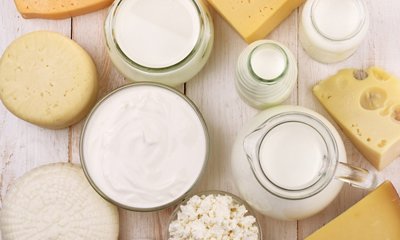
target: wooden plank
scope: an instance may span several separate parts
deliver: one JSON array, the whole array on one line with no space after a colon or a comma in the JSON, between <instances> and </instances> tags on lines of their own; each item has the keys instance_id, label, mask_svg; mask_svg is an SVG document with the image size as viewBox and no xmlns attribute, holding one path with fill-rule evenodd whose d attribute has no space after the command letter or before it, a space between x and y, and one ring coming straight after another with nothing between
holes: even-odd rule
<instances>
[{"instance_id":1,"label":"wooden plank","mask_svg":"<svg viewBox=\"0 0 400 240\"><path fill-rule=\"evenodd\" d=\"M196 103L203 115L208 126L211 142L211 152L209 161L203 177L199 185L196 190L204 190L215 189L228 191L239 194L233 182L233 177L231 171L230 157L233 143L238 132L245 122L258 112L256 110L246 105L240 98L236 91L234 83L236 64L238 56L247 45L231 27L218 15L213 12L215 31L215 42L214 49L209 61L204 69L194 79L187 83L187 89L186 94ZM296 222L286 222L273 220L258 214L263 229L264 239L296 239L297 235L297 226ZM297 12L294 12L282 25L267 37L286 44L296 56L297 54ZM297 87L290 99L286 100L286 104L297 104Z\"/></svg>"},{"instance_id":2,"label":"wooden plank","mask_svg":"<svg viewBox=\"0 0 400 240\"><path fill-rule=\"evenodd\" d=\"M18 119L7 110L1 102L0 104L0 204L11 184L17 178L33 168L47 163L56 162L66 162L68 159L68 130L58 130L58 131L43 129ZM5 48L16 38L26 33L37 30L49 30L59 32L69 37L70 35L70 20L51 21L41 20L25 20L20 16L15 7L13 1L0 1L0 55L4 52Z\"/></svg>"},{"instance_id":3,"label":"wooden plank","mask_svg":"<svg viewBox=\"0 0 400 240\"><path fill-rule=\"evenodd\" d=\"M398 37L400 34L400 30L396 25L398 24L396 20L399 11L395 10L400 8L400 2L396 1L366 1L370 12L371 22L369 33L366 40L362 44L359 50L351 57L345 61L335 64L321 64L316 62L308 57L299 44L299 65L301 69L299 79L299 104L313 109L327 117L332 123L333 121L327 113L313 96L311 90L314 85L321 80L335 74L339 69L346 68L366 68L373 65L378 65L399 76L400 76L400 70L397 65L400 60L400 51ZM302 239L316 230L347 209L367 194L367 191L352 188L346 185L337 199L326 209L319 214L303 221L299 221L299 235L298 239ZM344 134L339 130L340 133L344 140L347 153L348 162L357 166L361 166L374 171L376 170L367 162ZM400 179L397 174L400 170L400 160L397 161L378 174L380 181L384 179L392 180L398 190L400 188Z\"/></svg>"}]
</instances>

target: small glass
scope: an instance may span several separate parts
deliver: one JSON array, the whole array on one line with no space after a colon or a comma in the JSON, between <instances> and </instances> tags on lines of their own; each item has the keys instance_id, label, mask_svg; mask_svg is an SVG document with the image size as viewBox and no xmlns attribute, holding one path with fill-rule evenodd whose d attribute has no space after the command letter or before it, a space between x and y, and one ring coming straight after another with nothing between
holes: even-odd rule
<instances>
[{"instance_id":1,"label":"small glass","mask_svg":"<svg viewBox=\"0 0 400 240\"><path fill-rule=\"evenodd\" d=\"M367 34L369 26L369 16L365 1L361 0L349 0L345 1L329 0L308 0L303 8L299 31L299 38L302 46L309 56L318 61L324 63L333 63L342 61L353 55ZM346 23L347 28L342 26L336 26L343 32L334 31L332 26L328 26L324 18L333 18L333 21L339 21L340 14L345 14L343 10L352 8L351 7L355 8L348 11L353 11L353 14L347 13L349 15L355 16L352 20L352 24ZM329 12L327 9L330 4L338 9L329 8ZM356 17L354 11L358 12Z\"/></svg>"},{"instance_id":2,"label":"small glass","mask_svg":"<svg viewBox=\"0 0 400 240\"><path fill-rule=\"evenodd\" d=\"M176 207L172 213L166 230L167 232L166 236L169 237L166 239L169 239L170 235L169 234L169 227L172 222L177 219L177 215L181 208L181 206L186 205L189 200L194 196L199 196L220 195L233 197L232 198L235 204L244 205L248 212L244 215L247 216L253 216L256 220L255 224L258 230L259 235L258 240L262 240L262 231L261 226L257 217L255 213L249 205L243 200L237 196L231 193L219 190L207 190L209 191L205 191L194 194L192 194L184 198L182 202Z\"/></svg>"},{"instance_id":3,"label":"small glass","mask_svg":"<svg viewBox=\"0 0 400 240\"><path fill-rule=\"evenodd\" d=\"M235 83L237 91L242 99L251 106L258 109L262 109L280 104L290 96L297 81L297 64L294 56L287 47L277 42L269 40L261 40L253 43L244 50L239 57L237 65Z\"/></svg>"},{"instance_id":4,"label":"small glass","mask_svg":"<svg viewBox=\"0 0 400 240\"><path fill-rule=\"evenodd\" d=\"M195 76L204 66L208 60L212 50L214 38L214 30L211 15L202 1L196 0L187 0L192 1L197 10L200 21L200 31L198 39L192 51L182 60L173 65L159 68L140 65L132 60L122 51L114 34L114 30L115 18L119 8L124 1L130 1L128 0L117 0L113 4L105 21L104 29L107 49L111 59L116 68L128 79L136 82L149 81L162 83L171 86L176 86L189 80Z\"/></svg>"}]
</instances>

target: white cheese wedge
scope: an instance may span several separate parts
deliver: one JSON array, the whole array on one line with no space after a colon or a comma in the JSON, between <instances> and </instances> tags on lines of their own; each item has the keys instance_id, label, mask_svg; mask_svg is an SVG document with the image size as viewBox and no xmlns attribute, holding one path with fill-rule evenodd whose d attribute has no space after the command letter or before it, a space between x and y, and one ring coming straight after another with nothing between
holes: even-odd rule
<instances>
[{"instance_id":1,"label":"white cheese wedge","mask_svg":"<svg viewBox=\"0 0 400 240\"><path fill-rule=\"evenodd\" d=\"M96 100L98 90L96 66L88 53L76 43L60 34L51 32L37 31L23 36L14 41L5 51L0 60L0 98L6 107L19 118L43 127L55 129L65 128L79 121L90 111Z\"/></svg>"},{"instance_id":2,"label":"white cheese wedge","mask_svg":"<svg viewBox=\"0 0 400 240\"><path fill-rule=\"evenodd\" d=\"M396 158L400 156L400 80L389 74L382 69L376 67L372 67L365 71L361 71L353 69L345 69L340 71L335 75L321 82L313 88L314 95L315 95L353 143L364 156L380 171L387 166Z\"/></svg>"},{"instance_id":3,"label":"white cheese wedge","mask_svg":"<svg viewBox=\"0 0 400 240\"><path fill-rule=\"evenodd\" d=\"M65 163L56 163L47 165L34 169L16 181L7 194L3 203L3 208L0 213L0 229L4 240L116 240L118 237L119 226L119 221L117 208L106 201L97 194L90 185L85 177L82 168L76 165Z\"/></svg>"}]
</instances>

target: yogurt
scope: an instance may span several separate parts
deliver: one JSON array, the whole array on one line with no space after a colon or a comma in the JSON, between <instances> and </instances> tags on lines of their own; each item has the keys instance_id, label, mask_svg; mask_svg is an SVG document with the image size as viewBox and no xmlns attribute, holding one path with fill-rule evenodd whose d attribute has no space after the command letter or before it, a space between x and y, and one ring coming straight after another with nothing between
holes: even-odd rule
<instances>
[{"instance_id":1,"label":"yogurt","mask_svg":"<svg viewBox=\"0 0 400 240\"><path fill-rule=\"evenodd\" d=\"M201 1L195 0L117 0L112 7L105 22L105 33L108 50L112 62L121 73L131 81L149 81L158 82L173 86L178 85L189 80L201 70L209 58L213 44L213 29L212 20L207 9Z\"/></svg>"},{"instance_id":2,"label":"yogurt","mask_svg":"<svg viewBox=\"0 0 400 240\"><path fill-rule=\"evenodd\" d=\"M88 176L96 190L107 199L127 209L143 211L160 209L178 200L190 190L200 176L208 155L208 137L202 117L191 102L182 95L168 88L153 84L141 84L139 85L129 85L115 91L102 100L97 106L87 121L82 135L81 148L82 162Z\"/></svg>"},{"instance_id":3,"label":"yogurt","mask_svg":"<svg viewBox=\"0 0 400 240\"><path fill-rule=\"evenodd\" d=\"M350 56L355 52L367 33L369 25L369 16L364 1L360 0L308 0L303 9L299 32L301 44L307 53L316 60L325 63L330 63L342 61Z\"/></svg>"}]
</instances>

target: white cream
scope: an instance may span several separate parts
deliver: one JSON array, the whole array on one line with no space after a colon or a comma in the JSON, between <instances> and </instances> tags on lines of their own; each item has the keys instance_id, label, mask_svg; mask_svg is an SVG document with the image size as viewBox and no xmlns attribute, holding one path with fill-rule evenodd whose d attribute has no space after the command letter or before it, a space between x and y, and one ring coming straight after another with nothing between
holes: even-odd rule
<instances>
[{"instance_id":1,"label":"white cream","mask_svg":"<svg viewBox=\"0 0 400 240\"><path fill-rule=\"evenodd\" d=\"M90 118L86 126L83 143L83 155L86 168L95 185L107 196L117 203L136 209L152 209L162 207L176 200L186 193L194 184L200 175L206 160L207 152L207 136L201 119L192 106L179 95L165 88L152 85L138 85L124 88L114 93L100 104Z\"/></svg>"},{"instance_id":2,"label":"white cream","mask_svg":"<svg viewBox=\"0 0 400 240\"><path fill-rule=\"evenodd\" d=\"M200 30L200 21L197 8L192 1L184 0L130 0L121 2L117 10L114 25L115 38L123 52L133 61L145 67L158 68L169 67L183 60L194 48L199 38Z\"/></svg>"},{"instance_id":3,"label":"white cream","mask_svg":"<svg viewBox=\"0 0 400 240\"><path fill-rule=\"evenodd\" d=\"M341 61L349 57L355 52L367 33L369 25L369 18L367 9L363 0L308 0L303 9L299 32L301 43L306 52L313 58L318 61L326 63L331 63Z\"/></svg>"}]
</instances>

